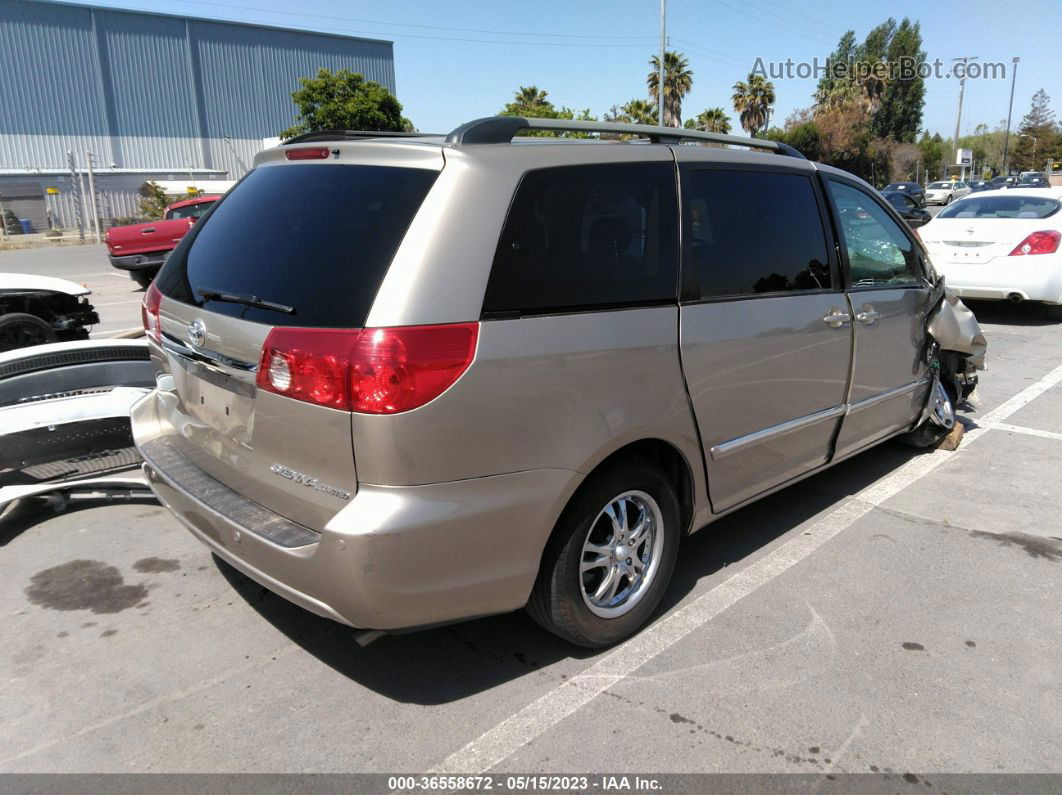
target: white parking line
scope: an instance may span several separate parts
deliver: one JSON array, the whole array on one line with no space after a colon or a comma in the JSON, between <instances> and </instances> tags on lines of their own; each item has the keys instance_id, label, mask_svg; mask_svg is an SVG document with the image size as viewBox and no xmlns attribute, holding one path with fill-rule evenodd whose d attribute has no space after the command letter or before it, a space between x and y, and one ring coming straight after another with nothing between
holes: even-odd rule
<instances>
[{"instance_id":1,"label":"white parking line","mask_svg":"<svg viewBox=\"0 0 1062 795\"><path fill-rule=\"evenodd\" d=\"M575 712L599 695L738 602L795 565L878 506L952 458L952 453L937 450L912 459L888 476L863 490L802 533L774 550L696 599L690 604L658 622L605 655L583 672L569 679L475 739L437 765L431 772L473 774L486 772ZM984 423L999 423L1062 380L1062 365L981 418ZM987 424L965 433L965 444L969 444L991 429Z\"/></svg>"},{"instance_id":2,"label":"white parking line","mask_svg":"<svg viewBox=\"0 0 1062 795\"><path fill-rule=\"evenodd\" d=\"M998 422L992 423L985 423L989 429L998 430L1056 440L1062 440L1062 433L1055 432L1024 426L1019 426Z\"/></svg>"}]
</instances>

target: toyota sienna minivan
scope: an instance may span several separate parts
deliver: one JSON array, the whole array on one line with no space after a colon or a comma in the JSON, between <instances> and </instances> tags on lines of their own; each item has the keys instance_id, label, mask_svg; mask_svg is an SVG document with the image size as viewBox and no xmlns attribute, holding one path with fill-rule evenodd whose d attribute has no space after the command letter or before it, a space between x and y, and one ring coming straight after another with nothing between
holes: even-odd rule
<instances>
[{"instance_id":1,"label":"toyota sienna minivan","mask_svg":"<svg viewBox=\"0 0 1062 795\"><path fill-rule=\"evenodd\" d=\"M873 188L847 173L810 162L784 144L679 129L493 117L469 123L444 136L327 132L304 135L258 155L254 168L193 227L168 259L143 301L144 324L157 368L157 388L135 407L132 424L146 473L159 499L215 554L260 584L312 612L357 628L392 632L526 608L541 626L579 645L602 647L632 634L651 617L673 573L684 536L762 496L897 435L929 444L954 424L954 409L973 387L984 346L975 322L935 276L919 242ZM527 128L605 135L612 140L512 140ZM953 341L956 324L968 329L966 344Z\"/></svg>"}]
</instances>

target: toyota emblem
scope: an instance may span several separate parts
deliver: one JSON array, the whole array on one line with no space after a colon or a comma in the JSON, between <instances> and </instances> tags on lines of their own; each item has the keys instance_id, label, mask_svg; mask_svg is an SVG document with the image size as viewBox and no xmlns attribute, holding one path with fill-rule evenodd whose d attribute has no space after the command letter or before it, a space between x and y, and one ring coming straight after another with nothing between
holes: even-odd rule
<instances>
[{"instance_id":1,"label":"toyota emblem","mask_svg":"<svg viewBox=\"0 0 1062 795\"><path fill-rule=\"evenodd\" d=\"M201 319L197 319L188 325L187 331L189 341L197 348L202 347L206 341L206 329L205 325Z\"/></svg>"}]
</instances>

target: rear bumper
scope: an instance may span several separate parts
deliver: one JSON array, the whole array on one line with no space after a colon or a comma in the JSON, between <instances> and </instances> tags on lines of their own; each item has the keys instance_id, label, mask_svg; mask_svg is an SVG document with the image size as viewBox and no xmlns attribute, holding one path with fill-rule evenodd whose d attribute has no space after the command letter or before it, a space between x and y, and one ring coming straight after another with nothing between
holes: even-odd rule
<instances>
[{"instance_id":1,"label":"rear bumper","mask_svg":"<svg viewBox=\"0 0 1062 795\"><path fill-rule=\"evenodd\" d=\"M271 523L264 509L232 492L218 501L216 486L197 494L191 487L186 467L163 466L151 453L160 437L152 392L133 409L134 435L150 485L162 503L214 553L263 586L311 612L358 628L392 630L430 625L518 609L525 604L537 573L541 552L560 512L581 477L567 470L536 470L424 486L394 487L359 484L357 495L318 532L305 528L297 546L283 546L262 529ZM269 514L281 523L293 524L275 514Z\"/></svg>"},{"instance_id":2,"label":"rear bumper","mask_svg":"<svg viewBox=\"0 0 1062 795\"><path fill-rule=\"evenodd\" d=\"M120 257L108 256L112 266L118 269L129 271L141 271L157 269L163 264L169 251L164 252L154 252L142 254L122 256Z\"/></svg>"},{"instance_id":3,"label":"rear bumper","mask_svg":"<svg viewBox=\"0 0 1062 795\"><path fill-rule=\"evenodd\" d=\"M946 263L936 267L945 277L947 286L962 298L996 300L1002 300L1017 296L1024 300L1043 302L1054 304L1062 303L1062 257L1043 255L1044 259L1039 260L1035 257L998 257L994 260L980 264L954 264Z\"/></svg>"}]
</instances>

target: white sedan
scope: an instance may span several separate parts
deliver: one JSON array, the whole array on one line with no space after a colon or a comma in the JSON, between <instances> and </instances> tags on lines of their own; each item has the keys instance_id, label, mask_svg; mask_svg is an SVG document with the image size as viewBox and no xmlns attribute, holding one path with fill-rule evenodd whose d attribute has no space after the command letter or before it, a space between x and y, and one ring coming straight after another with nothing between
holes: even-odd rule
<instances>
[{"instance_id":1,"label":"white sedan","mask_svg":"<svg viewBox=\"0 0 1062 795\"><path fill-rule=\"evenodd\" d=\"M925 191L926 204L933 204L948 205L954 200L965 196L971 193L971 188L963 181L939 181L928 184Z\"/></svg>"},{"instance_id":2,"label":"white sedan","mask_svg":"<svg viewBox=\"0 0 1062 795\"><path fill-rule=\"evenodd\" d=\"M1044 189L1015 189L980 192L952 203L917 232L929 252L934 267L944 275L948 286L963 298L1044 302L1052 315L1062 321L1062 255L1059 251L1062 231L1062 188Z\"/></svg>"}]
</instances>

